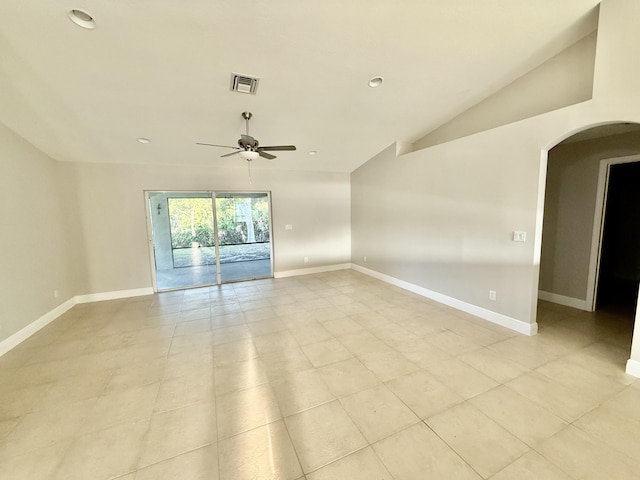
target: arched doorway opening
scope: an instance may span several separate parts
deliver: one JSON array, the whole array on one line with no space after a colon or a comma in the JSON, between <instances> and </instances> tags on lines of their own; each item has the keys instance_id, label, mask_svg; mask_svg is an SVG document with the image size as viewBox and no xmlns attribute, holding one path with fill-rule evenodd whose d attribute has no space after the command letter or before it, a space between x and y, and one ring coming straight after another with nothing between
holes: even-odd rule
<instances>
[{"instance_id":1,"label":"arched doorway opening","mask_svg":"<svg viewBox=\"0 0 640 480\"><path fill-rule=\"evenodd\" d=\"M640 123L617 122L588 128L567 137L548 151L547 162L540 261L538 321L543 326L554 318L563 318L562 327L599 333L603 341L612 346L622 367L629 356L640 281L640 191L636 188L640 181Z\"/></svg>"}]
</instances>

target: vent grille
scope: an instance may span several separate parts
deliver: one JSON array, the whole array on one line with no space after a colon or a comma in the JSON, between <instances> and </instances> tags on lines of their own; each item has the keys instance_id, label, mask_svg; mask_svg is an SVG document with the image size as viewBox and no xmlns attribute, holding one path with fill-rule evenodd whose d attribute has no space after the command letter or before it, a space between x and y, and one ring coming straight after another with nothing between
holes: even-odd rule
<instances>
[{"instance_id":1,"label":"vent grille","mask_svg":"<svg viewBox=\"0 0 640 480\"><path fill-rule=\"evenodd\" d=\"M258 87L259 78L249 76L235 73L231 73L231 90L241 93L251 94L255 95Z\"/></svg>"}]
</instances>

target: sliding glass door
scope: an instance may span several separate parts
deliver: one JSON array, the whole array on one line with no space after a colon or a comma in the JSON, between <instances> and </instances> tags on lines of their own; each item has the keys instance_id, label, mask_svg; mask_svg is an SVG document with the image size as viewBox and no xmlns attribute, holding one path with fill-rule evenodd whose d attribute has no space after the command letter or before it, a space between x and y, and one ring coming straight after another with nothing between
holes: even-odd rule
<instances>
[{"instance_id":1,"label":"sliding glass door","mask_svg":"<svg viewBox=\"0 0 640 480\"><path fill-rule=\"evenodd\" d=\"M266 277L271 276L271 236L269 202L269 197L267 193L217 193L216 198L217 226L219 243L220 271L222 282L235 281Z\"/></svg>"},{"instance_id":2,"label":"sliding glass door","mask_svg":"<svg viewBox=\"0 0 640 480\"><path fill-rule=\"evenodd\" d=\"M229 192L225 193L207 192L147 192L149 220L148 225L156 289L160 291L209 285L268 277L272 276L272 255L270 209L270 198L267 192Z\"/></svg>"}]
</instances>

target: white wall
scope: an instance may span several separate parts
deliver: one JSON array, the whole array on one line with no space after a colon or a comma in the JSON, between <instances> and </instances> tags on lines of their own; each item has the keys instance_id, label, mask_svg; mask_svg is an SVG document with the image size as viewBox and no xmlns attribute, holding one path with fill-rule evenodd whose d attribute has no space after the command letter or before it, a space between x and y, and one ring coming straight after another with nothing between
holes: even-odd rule
<instances>
[{"instance_id":1,"label":"white wall","mask_svg":"<svg viewBox=\"0 0 640 480\"><path fill-rule=\"evenodd\" d=\"M504 125L588 100L592 98L597 32L594 31L562 52L459 115L414 143L415 150L454 140L461 137Z\"/></svg>"},{"instance_id":2,"label":"white wall","mask_svg":"<svg viewBox=\"0 0 640 480\"><path fill-rule=\"evenodd\" d=\"M77 176L78 195L86 247L88 275L86 293L97 293L148 287L152 285L148 243L144 191L181 190L205 190L272 191L272 202L274 257L274 272L279 273L299 269L346 263L350 262L350 187L348 174L296 172L254 168L250 184L246 167L230 168L73 163L65 166ZM293 230L285 230L285 224L292 224ZM305 255L309 260L308 264L303 262Z\"/></svg>"},{"instance_id":3,"label":"white wall","mask_svg":"<svg viewBox=\"0 0 640 480\"><path fill-rule=\"evenodd\" d=\"M84 260L83 243L78 225L74 198L75 180L61 172L57 163L36 149L4 126L0 124L0 214L0 270L0 343L82 291L84 280ZM54 297L54 290L58 290L58 297Z\"/></svg>"}]
</instances>

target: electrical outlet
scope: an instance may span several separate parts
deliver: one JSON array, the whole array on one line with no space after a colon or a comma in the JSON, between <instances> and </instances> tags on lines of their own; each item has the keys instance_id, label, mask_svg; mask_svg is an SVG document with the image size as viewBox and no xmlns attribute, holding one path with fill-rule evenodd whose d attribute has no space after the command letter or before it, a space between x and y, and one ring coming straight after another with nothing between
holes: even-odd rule
<instances>
[{"instance_id":1,"label":"electrical outlet","mask_svg":"<svg viewBox=\"0 0 640 480\"><path fill-rule=\"evenodd\" d=\"M497 299L497 295L496 291L492 290L489 290L489 300L492 301L496 301Z\"/></svg>"},{"instance_id":2,"label":"electrical outlet","mask_svg":"<svg viewBox=\"0 0 640 480\"><path fill-rule=\"evenodd\" d=\"M309 259L308 257L304 257L303 261L305 262L303 263L308 263Z\"/></svg>"},{"instance_id":3,"label":"electrical outlet","mask_svg":"<svg viewBox=\"0 0 640 480\"><path fill-rule=\"evenodd\" d=\"M54 298L58 298L59 296L59 292L57 289L53 291L53 294Z\"/></svg>"},{"instance_id":4,"label":"electrical outlet","mask_svg":"<svg viewBox=\"0 0 640 480\"><path fill-rule=\"evenodd\" d=\"M367 255L363 256L363 262L365 262L366 264L367 260L367 256L365 256Z\"/></svg>"}]
</instances>

